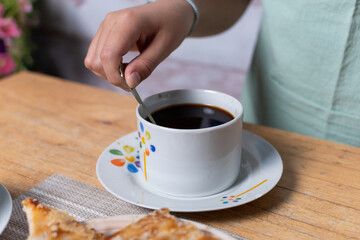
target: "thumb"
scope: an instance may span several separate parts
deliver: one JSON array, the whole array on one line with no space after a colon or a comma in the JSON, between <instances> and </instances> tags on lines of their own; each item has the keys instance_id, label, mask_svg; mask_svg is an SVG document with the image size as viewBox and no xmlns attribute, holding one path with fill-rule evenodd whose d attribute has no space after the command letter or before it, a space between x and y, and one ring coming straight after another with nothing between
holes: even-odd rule
<instances>
[{"instance_id":1,"label":"thumb","mask_svg":"<svg viewBox=\"0 0 360 240\"><path fill-rule=\"evenodd\" d=\"M134 89L138 85L151 74L158 65L170 54L173 49L164 47L165 46L164 41L159 37L155 37L153 40L143 52L129 63L125 70L125 78L129 87Z\"/></svg>"}]
</instances>

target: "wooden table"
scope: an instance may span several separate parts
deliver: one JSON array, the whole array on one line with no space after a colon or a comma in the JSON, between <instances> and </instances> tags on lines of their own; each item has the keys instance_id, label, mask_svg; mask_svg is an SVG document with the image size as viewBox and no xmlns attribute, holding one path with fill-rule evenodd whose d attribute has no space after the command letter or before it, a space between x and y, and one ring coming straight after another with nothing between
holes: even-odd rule
<instances>
[{"instance_id":1,"label":"wooden table","mask_svg":"<svg viewBox=\"0 0 360 240\"><path fill-rule=\"evenodd\" d=\"M131 97L43 75L27 72L23 72L0 81L0 180L9 190L14 199L56 172L93 185L102 188L95 174L96 161L102 150L116 139L136 129L135 100ZM245 205L225 210L200 213L181 214L251 239L358 239L360 235L360 148L353 147L321 140L262 126L245 124L245 129L255 133L269 141L280 153L283 159L284 171L282 178L276 187L262 198Z\"/></svg>"}]
</instances>

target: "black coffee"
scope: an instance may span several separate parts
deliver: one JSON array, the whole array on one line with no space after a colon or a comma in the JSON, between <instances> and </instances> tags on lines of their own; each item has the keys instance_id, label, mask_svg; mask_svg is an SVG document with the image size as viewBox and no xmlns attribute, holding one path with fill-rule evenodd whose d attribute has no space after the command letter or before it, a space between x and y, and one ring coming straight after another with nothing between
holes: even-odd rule
<instances>
[{"instance_id":1,"label":"black coffee","mask_svg":"<svg viewBox=\"0 0 360 240\"><path fill-rule=\"evenodd\" d=\"M158 125L170 128L181 129L195 129L206 128L210 127L217 126L230 121L235 118L231 114L224 110L216 107L203 105L199 104L181 104L179 105L174 105L155 111L151 113L157 125ZM147 117L146 119L148 122L149 120Z\"/></svg>"}]
</instances>

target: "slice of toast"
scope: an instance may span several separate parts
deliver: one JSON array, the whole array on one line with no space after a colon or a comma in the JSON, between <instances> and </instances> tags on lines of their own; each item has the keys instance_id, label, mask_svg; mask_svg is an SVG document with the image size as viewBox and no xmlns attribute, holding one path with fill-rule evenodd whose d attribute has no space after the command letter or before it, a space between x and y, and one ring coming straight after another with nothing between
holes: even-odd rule
<instances>
[{"instance_id":1,"label":"slice of toast","mask_svg":"<svg viewBox=\"0 0 360 240\"><path fill-rule=\"evenodd\" d=\"M169 210L170 209L165 208L157 210L147 215L142 218L110 236L109 235L109 239L114 240L136 239L137 240L165 240L169 239L173 240L215 240L220 239L215 237L209 232L198 229L194 224L177 219L175 216L170 215Z\"/></svg>"},{"instance_id":2,"label":"slice of toast","mask_svg":"<svg viewBox=\"0 0 360 240\"><path fill-rule=\"evenodd\" d=\"M98 233L93 229L88 228L87 226L79 222L77 222L75 218L71 216L66 212L51 208L42 204L38 200L31 198L27 198L22 202L23 206L23 210L25 211L29 225L29 235L28 240L57 240L61 239L74 240L78 240L82 239L87 240L104 240L105 238L102 234Z\"/></svg>"},{"instance_id":3,"label":"slice of toast","mask_svg":"<svg viewBox=\"0 0 360 240\"><path fill-rule=\"evenodd\" d=\"M67 212L46 206L31 197L22 202L24 211L25 211L29 225L29 235L28 240L116 240L202 240L215 240L220 239L215 237L209 232L199 229L192 223L183 221L170 214L168 209L164 208L153 212L143 217L137 221L131 224L119 231L109 236L105 236L91 228L77 221L74 217L70 216Z\"/></svg>"}]
</instances>

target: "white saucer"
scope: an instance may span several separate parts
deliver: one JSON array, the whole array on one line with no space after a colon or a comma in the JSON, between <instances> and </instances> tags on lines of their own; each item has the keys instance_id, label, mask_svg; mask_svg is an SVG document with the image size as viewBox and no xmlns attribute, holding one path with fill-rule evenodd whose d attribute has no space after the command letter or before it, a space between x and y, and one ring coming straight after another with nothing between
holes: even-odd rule
<instances>
[{"instance_id":1,"label":"white saucer","mask_svg":"<svg viewBox=\"0 0 360 240\"><path fill-rule=\"evenodd\" d=\"M6 188L2 185L0 183L0 236L1 234L9 222L12 211L12 200L10 195Z\"/></svg>"},{"instance_id":2,"label":"white saucer","mask_svg":"<svg viewBox=\"0 0 360 240\"><path fill-rule=\"evenodd\" d=\"M283 165L280 155L272 145L260 137L250 132L243 130L243 144L241 170L239 177L235 183L229 188L220 193L205 197L187 198L171 196L158 192L155 190L144 187L138 153L140 147L137 132L133 132L119 139L106 148L100 156L98 160L96 170L98 178L103 186L111 193L120 199L138 206L153 209L157 209L165 207L169 208L172 212L195 212L216 210L230 208L244 204L259 198L271 190L279 182L283 169Z\"/></svg>"}]
</instances>

